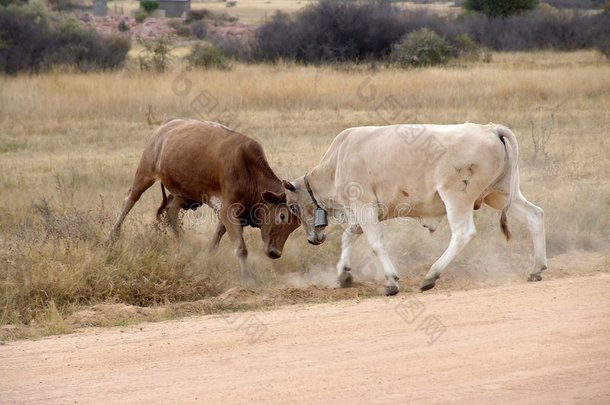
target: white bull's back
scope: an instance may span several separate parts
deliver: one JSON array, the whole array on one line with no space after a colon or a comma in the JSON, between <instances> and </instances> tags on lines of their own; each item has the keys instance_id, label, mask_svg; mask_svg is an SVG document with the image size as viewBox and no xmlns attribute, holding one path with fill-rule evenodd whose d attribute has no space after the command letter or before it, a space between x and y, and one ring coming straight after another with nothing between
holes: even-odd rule
<instances>
[{"instance_id":1,"label":"white bull's back","mask_svg":"<svg viewBox=\"0 0 610 405\"><path fill-rule=\"evenodd\" d=\"M470 195L479 194L499 177L505 168L504 147L494 130L495 125L479 125L466 123L458 125L396 125L380 127L360 127L347 129L337 136L323 160L329 159L327 164L335 166L334 187L337 193L335 198L340 204L351 205L357 197L362 203L377 203L384 207L383 219L406 215L411 216L436 217L445 213L445 206L438 194L439 188L456 187Z\"/></svg>"}]
</instances>

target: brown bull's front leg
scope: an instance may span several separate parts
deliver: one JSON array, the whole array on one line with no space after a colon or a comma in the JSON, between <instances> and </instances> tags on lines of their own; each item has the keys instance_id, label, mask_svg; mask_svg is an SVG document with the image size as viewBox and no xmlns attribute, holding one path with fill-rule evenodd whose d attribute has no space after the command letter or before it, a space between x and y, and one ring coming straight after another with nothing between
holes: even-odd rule
<instances>
[{"instance_id":1,"label":"brown bull's front leg","mask_svg":"<svg viewBox=\"0 0 610 405\"><path fill-rule=\"evenodd\" d=\"M248 268L247 261L248 251L243 238L243 227L240 218L240 213L230 209L231 205L228 205L229 208L222 207L219 213L219 218L223 225L233 245L235 254L238 260L242 278L253 278Z\"/></svg>"},{"instance_id":2,"label":"brown bull's front leg","mask_svg":"<svg viewBox=\"0 0 610 405\"><path fill-rule=\"evenodd\" d=\"M215 251L218 247L221 239L226 232L226 228L222 221L219 219L209 250L211 252Z\"/></svg>"}]
</instances>

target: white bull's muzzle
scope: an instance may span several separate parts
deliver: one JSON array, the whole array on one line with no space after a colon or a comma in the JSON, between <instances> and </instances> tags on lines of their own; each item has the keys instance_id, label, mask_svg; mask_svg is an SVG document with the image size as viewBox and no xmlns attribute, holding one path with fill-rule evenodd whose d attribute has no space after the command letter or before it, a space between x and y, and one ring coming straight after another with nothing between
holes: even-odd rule
<instances>
[{"instance_id":1,"label":"white bull's muzzle","mask_svg":"<svg viewBox=\"0 0 610 405\"><path fill-rule=\"evenodd\" d=\"M315 230L310 234L309 234L307 238L309 243L313 245L318 245L322 244L325 240L327 235L323 232L325 231L319 231Z\"/></svg>"}]
</instances>

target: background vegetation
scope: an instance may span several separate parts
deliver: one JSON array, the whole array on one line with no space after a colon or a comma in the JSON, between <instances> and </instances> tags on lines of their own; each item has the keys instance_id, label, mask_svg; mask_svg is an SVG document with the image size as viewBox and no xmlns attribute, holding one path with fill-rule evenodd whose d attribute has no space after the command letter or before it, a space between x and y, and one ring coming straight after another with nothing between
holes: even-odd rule
<instances>
[{"instance_id":1,"label":"background vegetation","mask_svg":"<svg viewBox=\"0 0 610 405\"><path fill-rule=\"evenodd\" d=\"M48 69L58 65L67 65L83 71L116 68L122 64L130 48L130 41L114 36L102 36L96 30L82 27L78 20L71 16L50 15L43 1L34 0L28 4L22 6L10 5L5 8L0 6L0 72L12 74L22 71L35 72Z\"/></svg>"},{"instance_id":2,"label":"background vegetation","mask_svg":"<svg viewBox=\"0 0 610 405\"><path fill-rule=\"evenodd\" d=\"M552 49L565 51L596 48L606 56L610 55L610 10L588 12L554 8L545 3L529 12L538 2L528 0L521 3L498 0L463 2L463 8L482 12L440 13L424 8L406 9L388 1L319 0L292 14L278 11L257 28L254 36L237 38L210 35L209 26L233 22L233 18L225 14L212 13L205 9L191 10L184 20L174 19L169 23L182 42L194 39L207 41L200 49L217 49L226 57L249 63L286 60L302 63L371 62L391 63L397 60L402 67L442 64L465 53L463 45L467 43L469 56L484 59L489 50L506 51ZM78 20L65 14L49 13L43 0L33 0L27 4L0 7L0 71L13 74L22 71L36 72L67 65L82 71L112 69L123 65L130 45L125 38L102 36L92 28L83 28ZM423 64L419 58L404 57L404 44L408 42L412 52L427 50L428 57ZM141 24L149 15L142 11L135 19ZM118 30L125 33L129 29L124 20L119 24ZM171 45L169 38L159 38L163 46ZM219 64L201 63L199 67L210 68ZM153 7L157 2L142 2ZM402 56L395 53L402 48Z\"/></svg>"}]
</instances>

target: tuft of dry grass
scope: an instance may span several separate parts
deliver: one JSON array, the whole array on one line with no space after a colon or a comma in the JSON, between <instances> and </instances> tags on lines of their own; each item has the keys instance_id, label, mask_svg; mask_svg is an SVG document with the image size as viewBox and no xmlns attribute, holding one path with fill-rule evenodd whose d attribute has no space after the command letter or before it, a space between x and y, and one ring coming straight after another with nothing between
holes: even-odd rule
<instances>
[{"instance_id":1,"label":"tuft of dry grass","mask_svg":"<svg viewBox=\"0 0 610 405\"><path fill-rule=\"evenodd\" d=\"M111 248L102 244L132 179L143 146L155 127L150 122L178 116L220 121L261 141L271 165L281 178L296 178L317 163L339 130L352 126L407 122L431 123L496 122L512 127L520 143L521 186L526 197L545 209L549 257L580 248L605 254L610 250L609 181L610 65L593 52L560 53L556 52L494 54L491 63L471 63L463 66L410 70L359 66L307 67L290 64L262 65L237 65L230 71L187 71L180 68L161 74L135 72L128 69L114 73L22 75L0 79L0 324L44 324L48 334L62 332L67 315L82 307L110 301L145 306L192 301L216 295L235 284L236 261L226 240L217 255L207 255L207 243L216 219L207 210L187 213L184 219L187 236L180 242L151 224L160 199L159 186L152 187L137 204L124 225L120 242ZM475 215L479 236L447 271L447 285L455 287L478 280L525 278L531 264L531 243L523 227L510 221L516 240L506 247L498 230L498 213L484 209ZM246 236L253 268L258 273L262 290L294 285L290 273L297 273L299 282L325 283L332 275L339 252L341 225L331 224L327 243L317 248L306 244L302 229L289 238L282 259L272 262L261 253L262 244L257 230L247 229ZM413 220L389 222L386 227L389 250L402 278L418 280L447 246L449 236L446 221L432 238ZM354 268L365 280L383 277L363 237L355 247ZM548 127L553 113L552 135L535 161L532 138Z\"/></svg>"}]
</instances>

